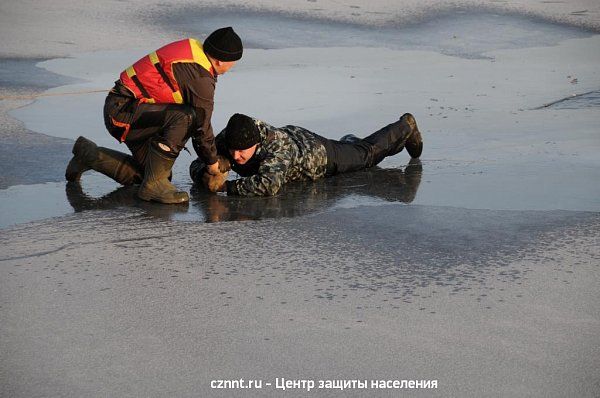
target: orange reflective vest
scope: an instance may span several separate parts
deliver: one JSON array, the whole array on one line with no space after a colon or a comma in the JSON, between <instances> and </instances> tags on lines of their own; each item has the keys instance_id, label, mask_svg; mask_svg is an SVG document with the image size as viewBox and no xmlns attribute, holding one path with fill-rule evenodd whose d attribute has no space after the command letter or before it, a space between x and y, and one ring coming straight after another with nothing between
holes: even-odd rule
<instances>
[{"instance_id":1,"label":"orange reflective vest","mask_svg":"<svg viewBox=\"0 0 600 398\"><path fill-rule=\"evenodd\" d=\"M171 43L142 58L121 73L120 80L141 102L154 103L183 103L183 99L172 69L172 65L179 62L197 63L214 76L214 70L203 50L202 44L197 40L190 38Z\"/></svg>"}]
</instances>

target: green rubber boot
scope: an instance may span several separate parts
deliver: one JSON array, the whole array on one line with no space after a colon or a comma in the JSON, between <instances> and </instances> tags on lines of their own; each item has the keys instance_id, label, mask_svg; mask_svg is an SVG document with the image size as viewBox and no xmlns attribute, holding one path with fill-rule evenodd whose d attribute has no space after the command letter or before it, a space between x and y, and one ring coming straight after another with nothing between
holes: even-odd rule
<instances>
[{"instance_id":1,"label":"green rubber boot","mask_svg":"<svg viewBox=\"0 0 600 398\"><path fill-rule=\"evenodd\" d=\"M189 196L187 192L179 191L176 188L168 179L175 161L175 158L155 147L151 146L147 155L144 177L138 192L138 197L143 200L148 201L154 201L167 204L185 203L189 201Z\"/></svg>"},{"instance_id":2,"label":"green rubber boot","mask_svg":"<svg viewBox=\"0 0 600 398\"><path fill-rule=\"evenodd\" d=\"M128 185L139 184L142 180L142 175L133 157L124 153L107 148L99 147L93 142L83 137L79 137L76 141L72 149L73 157L66 168L65 175L66 180L70 182L76 182L80 180L82 174L86 171L92 169L101 173L109 177L123 185Z\"/></svg>"}]
</instances>

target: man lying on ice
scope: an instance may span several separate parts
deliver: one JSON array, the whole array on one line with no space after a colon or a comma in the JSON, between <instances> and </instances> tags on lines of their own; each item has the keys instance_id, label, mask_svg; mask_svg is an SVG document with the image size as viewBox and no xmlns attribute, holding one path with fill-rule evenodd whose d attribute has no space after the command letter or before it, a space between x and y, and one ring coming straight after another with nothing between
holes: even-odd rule
<instances>
[{"instance_id":1,"label":"man lying on ice","mask_svg":"<svg viewBox=\"0 0 600 398\"><path fill-rule=\"evenodd\" d=\"M204 164L198 159L192 162L190 169L191 178L197 183L202 183L212 192L225 192L229 195L254 196L265 196L276 195L285 183L298 180L315 180L319 178L373 167L382 161L385 157L395 155L405 148L411 157L419 158L423 147L422 138L413 115L406 113L397 121L386 126L365 138L360 139L352 135L345 136L340 141L324 138L301 127L289 125L277 128L261 121L242 114L233 114L226 127L216 138L217 151L220 157L221 174L215 175L206 173ZM242 177L228 182L227 173L230 168Z\"/></svg>"}]
</instances>

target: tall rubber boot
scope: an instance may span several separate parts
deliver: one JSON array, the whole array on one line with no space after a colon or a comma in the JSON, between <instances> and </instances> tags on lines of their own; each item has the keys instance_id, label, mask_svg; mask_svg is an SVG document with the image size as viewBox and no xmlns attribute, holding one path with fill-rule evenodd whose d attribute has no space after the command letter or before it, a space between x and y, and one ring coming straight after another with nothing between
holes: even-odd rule
<instances>
[{"instance_id":1,"label":"tall rubber boot","mask_svg":"<svg viewBox=\"0 0 600 398\"><path fill-rule=\"evenodd\" d=\"M148 201L156 201L162 203L169 204L184 203L189 201L189 196L187 192L179 191L176 188L168 179L176 158L151 145L147 156L143 181L138 192L138 197L143 200Z\"/></svg>"},{"instance_id":2,"label":"tall rubber boot","mask_svg":"<svg viewBox=\"0 0 600 398\"><path fill-rule=\"evenodd\" d=\"M406 121L412 128L413 132L407 139L405 143L405 147L409 155L413 158L419 158L422 152L423 148L423 142L421 133L418 129L416 121L412 114L408 113L402 116L405 117Z\"/></svg>"},{"instance_id":3,"label":"tall rubber boot","mask_svg":"<svg viewBox=\"0 0 600 398\"><path fill-rule=\"evenodd\" d=\"M143 178L139 168L132 156L107 148L99 147L93 142L83 137L79 137L72 148L73 157L66 168L65 177L68 182L76 182L80 180L82 173L88 170L92 169L101 173L109 177L123 185L128 185L139 184Z\"/></svg>"},{"instance_id":4,"label":"tall rubber boot","mask_svg":"<svg viewBox=\"0 0 600 398\"><path fill-rule=\"evenodd\" d=\"M371 144L367 163L367 167L373 167L382 161L385 157L394 155L400 152L404 147L406 141L414 131L407 119L413 115L408 114L404 114L400 120L385 127L363 139L363 141Z\"/></svg>"}]
</instances>

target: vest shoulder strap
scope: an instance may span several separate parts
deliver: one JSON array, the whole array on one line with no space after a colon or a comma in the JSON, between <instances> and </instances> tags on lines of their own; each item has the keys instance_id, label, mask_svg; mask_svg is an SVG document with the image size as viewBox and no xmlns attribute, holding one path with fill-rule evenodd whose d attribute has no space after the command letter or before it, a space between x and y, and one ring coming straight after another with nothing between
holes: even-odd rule
<instances>
[{"instance_id":1,"label":"vest shoulder strap","mask_svg":"<svg viewBox=\"0 0 600 398\"><path fill-rule=\"evenodd\" d=\"M190 38L189 40L192 51L193 57L194 62L197 63L212 74L214 74L212 65L205 54L203 49L203 45L196 39Z\"/></svg>"}]
</instances>

